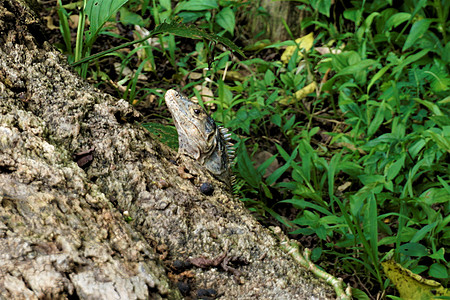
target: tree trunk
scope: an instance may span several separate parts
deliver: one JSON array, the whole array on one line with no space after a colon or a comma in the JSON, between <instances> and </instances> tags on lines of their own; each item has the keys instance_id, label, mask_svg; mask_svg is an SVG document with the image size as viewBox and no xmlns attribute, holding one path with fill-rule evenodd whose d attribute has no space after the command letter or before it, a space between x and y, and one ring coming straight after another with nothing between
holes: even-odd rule
<instances>
[{"instance_id":1,"label":"tree trunk","mask_svg":"<svg viewBox=\"0 0 450 300\"><path fill-rule=\"evenodd\" d=\"M241 14L246 18L247 18L248 26L246 26L250 31L248 38L248 44L252 44L261 39L268 39L273 43L292 39L285 27L282 21L286 21L285 22L295 39L300 37L306 34L300 25L301 21L308 15L307 11L298 9L300 2L290 1L259 0L253 2L255 3L252 7L251 14L245 11ZM259 11L262 8L264 12Z\"/></svg>"},{"instance_id":2,"label":"tree trunk","mask_svg":"<svg viewBox=\"0 0 450 300\"><path fill-rule=\"evenodd\" d=\"M173 151L154 140L147 131L134 122L140 117L126 101L116 99L90 86L71 71L64 58L44 40L38 19L23 1L0 0L0 299L78 298L83 299L177 299L185 297L203 297L208 294L224 299L329 299L333 294L331 288L302 269L283 252L270 232L255 221L242 204L223 191L223 185L193 166L189 171L196 175L195 180L182 179L171 161L176 156ZM216 188L212 197L199 193L198 185L206 180Z\"/></svg>"}]
</instances>

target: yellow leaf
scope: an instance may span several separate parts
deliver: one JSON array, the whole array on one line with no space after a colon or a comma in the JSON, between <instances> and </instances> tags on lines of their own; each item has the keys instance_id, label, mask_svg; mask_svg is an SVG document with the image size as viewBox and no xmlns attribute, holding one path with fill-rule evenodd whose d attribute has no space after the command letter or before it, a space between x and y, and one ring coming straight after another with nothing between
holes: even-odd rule
<instances>
[{"instance_id":1,"label":"yellow leaf","mask_svg":"<svg viewBox=\"0 0 450 300\"><path fill-rule=\"evenodd\" d=\"M405 300L425 299L434 299L438 296L443 296L450 297L450 291L435 281L425 279L419 275L412 272L391 259L381 263L385 273L389 279L393 282L400 294L400 297Z\"/></svg>"},{"instance_id":2,"label":"yellow leaf","mask_svg":"<svg viewBox=\"0 0 450 300\"><path fill-rule=\"evenodd\" d=\"M295 92L295 96L297 100L300 100L304 98L309 94L315 91L317 87L317 83L315 82L313 82L308 85L299 90L300 91Z\"/></svg>"},{"instance_id":3,"label":"yellow leaf","mask_svg":"<svg viewBox=\"0 0 450 300\"><path fill-rule=\"evenodd\" d=\"M314 40L313 34L312 32L307 35L302 37L295 40L296 43L300 49L300 50L305 49L302 51L309 51L312 47ZM288 63L295 50L297 49L297 46L288 46L284 52L281 57L281 59L284 63ZM303 57L302 53L298 51L298 56L299 58Z\"/></svg>"},{"instance_id":4,"label":"yellow leaf","mask_svg":"<svg viewBox=\"0 0 450 300\"><path fill-rule=\"evenodd\" d=\"M218 74L222 76L225 73L225 79L231 81L238 81L242 82L245 81L246 77L246 76L236 71L227 71L226 74L223 70L218 70Z\"/></svg>"}]
</instances>

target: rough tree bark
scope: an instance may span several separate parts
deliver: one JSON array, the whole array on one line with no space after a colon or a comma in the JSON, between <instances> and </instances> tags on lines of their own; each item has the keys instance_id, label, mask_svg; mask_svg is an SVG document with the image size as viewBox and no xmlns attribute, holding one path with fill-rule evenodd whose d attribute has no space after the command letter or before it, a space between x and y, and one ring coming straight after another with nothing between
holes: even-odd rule
<instances>
[{"instance_id":1,"label":"rough tree bark","mask_svg":"<svg viewBox=\"0 0 450 300\"><path fill-rule=\"evenodd\" d=\"M250 45L258 40L264 39L268 39L273 43L292 39L285 27L282 21L285 21L294 38L298 38L305 35L305 30L300 25L301 21L309 14L306 10L301 10L296 7L301 3L294 1L253 0L250 12L244 11L240 14L246 19L248 25L244 27L249 29L250 33L248 37L248 45ZM260 7L264 9L265 13L263 15L259 11Z\"/></svg>"},{"instance_id":2,"label":"rough tree bark","mask_svg":"<svg viewBox=\"0 0 450 300\"><path fill-rule=\"evenodd\" d=\"M232 199L222 189L222 185L201 170L189 170L198 176L194 180L182 179L170 160L176 155L173 151L155 141L145 130L133 121L140 117L128 104L101 92L84 82L70 70L64 58L45 41L39 29L40 23L34 14L22 1L0 0L0 299L80 298L86 299L176 299L211 294L223 299L326 299L334 297L331 288L297 266L279 247L275 238L248 213L240 202ZM75 161L73 155L94 148L92 164L82 170ZM216 187L213 196L205 196L198 191L198 183L209 181Z\"/></svg>"}]
</instances>

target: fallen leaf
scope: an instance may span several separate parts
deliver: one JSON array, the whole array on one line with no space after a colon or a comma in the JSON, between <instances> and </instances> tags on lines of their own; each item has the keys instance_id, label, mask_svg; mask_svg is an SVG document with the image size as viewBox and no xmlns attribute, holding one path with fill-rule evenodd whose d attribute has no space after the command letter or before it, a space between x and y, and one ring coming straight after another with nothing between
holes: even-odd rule
<instances>
[{"instance_id":1,"label":"fallen leaf","mask_svg":"<svg viewBox=\"0 0 450 300\"><path fill-rule=\"evenodd\" d=\"M300 91L295 92L295 96L297 100L300 100L304 98L309 94L314 92L315 91L317 87L317 83L315 82L313 82L308 85L299 90Z\"/></svg>"},{"instance_id":2,"label":"fallen leaf","mask_svg":"<svg viewBox=\"0 0 450 300\"><path fill-rule=\"evenodd\" d=\"M436 299L441 296L446 297L450 297L450 290L446 289L442 285L435 281L426 279L403 267L392 259L381 263L385 274L394 284L399 292L401 298L405 300L426 299Z\"/></svg>"},{"instance_id":3,"label":"fallen leaf","mask_svg":"<svg viewBox=\"0 0 450 300\"><path fill-rule=\"evenodd\" d=\"M58 30L59 28L59 27L54 25L52 16L47 16L43 18L46 20L47 24L47 28L51 30Z\"/></svg>"},{"instance_id":4,"label":"fallen leaf","mask_svg":"<svg viewBox=\"0 0 450 300\"><path fill-rule=\"evenodd\" d=\"M195 85L194 88L199 91L202 98L202 101L206 104L210 101L214 99L214 95L212 91L212 90L205 86L199 85ZM198 103L199 102L196 96L195 96L191 98L191 101ZM210 105L211 103L207 104Z\"/></svg>"},{"instance_id":5,"label":"fallen leaf","mask_svg":"<svg viewBox=\"0 0 450 300\"><path fill-rule=\"evenodd\" d=\"M312 47L314 41L314 37L312 32L307 35L297 39L295 41L299 49L305 51L309 51ZM282 61L287 64L289 61L291 57L297 48L297 46L288 46L282 55L281 58ZM303 55L299 50L298 55L299 59L303 57Z\"/></svg>"}]
</instances>

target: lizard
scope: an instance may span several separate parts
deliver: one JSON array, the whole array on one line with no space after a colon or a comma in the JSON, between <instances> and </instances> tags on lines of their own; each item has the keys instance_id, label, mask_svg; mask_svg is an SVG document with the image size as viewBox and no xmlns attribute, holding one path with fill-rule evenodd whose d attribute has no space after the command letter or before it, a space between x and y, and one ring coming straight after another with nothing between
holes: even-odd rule
<instances>
[{"instance_id":1,"label":"lizard","mask_svg":"<svg viewBox=\"0 0 450 300\"><path fill-rule=\"evenodd\" d=\"M231 168L234 157L234 152L233 145L230 141L231 133L225 128L217 125L205 109L175 90L171 89L165 93L165 101L174 121L178 134L179 145L177 159L182 155L189 156L206 168L206 170L219 180L223 182L231 189L234 178L231 173Z\"/></svg>"}]
</instances>

